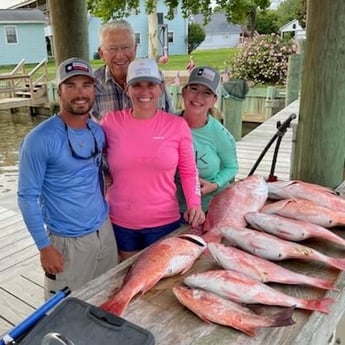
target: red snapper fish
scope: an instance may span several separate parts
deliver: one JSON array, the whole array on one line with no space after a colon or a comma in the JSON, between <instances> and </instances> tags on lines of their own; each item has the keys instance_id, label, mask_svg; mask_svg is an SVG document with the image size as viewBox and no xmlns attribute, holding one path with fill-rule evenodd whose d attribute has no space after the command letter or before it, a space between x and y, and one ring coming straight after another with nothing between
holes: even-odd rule
<instances>
[{"instance_id":1,"label":"red snapper fish","mask_svg":"<svg viewBox=\"0 0 345 345\"><path fill-rule=\"evenodd\" d=\"M138 294L142 295L151 289L157 282L163 278L169 277L180 273L182 274L188 271L193 265L196 260L202 253L206 249L207 245L201 237L189 234L167 238L153 244L139 256L125 277L121 289L110 299L100 306L101 308L114 314L118 315L122 315L132 299Z\"/></svg>"},{"instance_id":2,"label":"red snapper fish","mask_svg":"<svg viewBox=\"0 0 345 345\"><path fill-rule=\"evenodd\" d=\"M245 227L247 223L244 217L244 214L251 211L257 211L261 209L266 202L268 193L267 188L267 184L263 177L252 175L242 180L240 180L231 185L220 192L211 200L203 229L207 232L203 237L209 242L220 242L221 238L217 230L218 227L222 225L230 225L236 227Z\"/></svg>"},{"instance_id":3,"label":"red snapper fish","mask_svg":"<svg viewBox=\"0 0 345 345\"><path fill-rule=\"evenodd\" d=\"M331 231L318 225L309 222L296 220L289 218L273 214L267 214L259 212L248 212L245 216L246 221L255 229L264 231L290 241L302 241L308 238L317 238L326 240L340 245L345 246L345 240Z\"/></svg>"},{"instance_id":4,"label":"red snapper fish","mask_svg":"<svg viewBox=\"0 0 345 345\"><path fill-rule=\"evenodd\" d=\"M335 301L331 298L309 299L305 299L294 297L278 291L259 281L250 277L245 274L238 271L230 270L213 270L205 272L192 274L184 278L184 283L191 288L203 289L227 298L239 303L250 304L259 304L292 307L293 305L297 308L319 311L325 313L329 313L329 307Z\"/></svg>"},{"instance_id":5,"label":"red snapper fish","mask_svg":"<svg viewBox=\"0 0 345 345\"><path fill-rule=\"evenodd\" d=\"M266 204L259 212L270 214L274 214L297 220L300 220L308 222L319 225L326 228L345 225L345 212L338 212L322 206L317 205L313 202L308 200L298 199L285 199L270 204Z\"/></svg>"},{"instance_id":6,"label":"red snapper fish","mask_svg":"<svg viewBox=\"0 0 345 345\"><path fill-rule=\"evenodd\" d=\"M237 229L228 227L222 227L220 230L221 234L234 245L250 253L263 258L274 261L279 261L287 259L300 259L320 262L333 267L337 268L341 270L345 270L345 259L330 257L311 248L294 242L284 240L272 235L259 231L246 228Z\"/></svg>"},{"instance_id":7,"label":"red snapper fish","mask_svg":"<svg viewBox=\"0 0 345 345\"><path fill-rule=\"evenodd\" d=\"M305 182L297 180L291 181L280 181L272 182L268 183L268 197L271 199L275 199L279 200L284 199L304 199L309 200L317 204L331 209L335 211L345 212L345 200L338 196L336 192L335 192L329 188L315 184Z\"/></svg>"},{"instance_id":8,"label":"red snapper fish","mask_svg":"<svg viewBox=\"0 0 345 345\"><path fill-rule=\"evenodd\" d=\"M277 327L290 325L295 323L291 317L294 310L294 308L290 308L269 317L256 314L246 307L230 300L221 297L213 293L198 289L191 289L184 286L181 285L173 287L173 292L181 304L189 309L205 322L210 323L210 322L234 328L250 336L255 336L257 328Z\"/></svg>"},{"instance_id":9,"label":"red snapper fish","mask_svg":"<svg viewBox=\"0 0 345 345\"><path fill-rule=\"evenodd\" d=\"M338 291L330 280L321 279L300 274L287 269L265 259L252 255L234 247L216 243L209 243L208 248L215 261L223 268L227 270L232 270L239 271L246 274L252 278L264 283L269 282L273 282L287 284L297 284L308 285L324 289L330 289Z\"/></svg>"}]
</instances>

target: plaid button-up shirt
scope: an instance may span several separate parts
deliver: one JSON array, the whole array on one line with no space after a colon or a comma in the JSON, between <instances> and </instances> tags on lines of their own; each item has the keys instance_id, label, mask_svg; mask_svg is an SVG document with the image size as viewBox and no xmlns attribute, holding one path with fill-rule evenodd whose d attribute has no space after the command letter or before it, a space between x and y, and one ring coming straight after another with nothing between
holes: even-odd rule
<instances>
[{"instance_id":1,"label":"plaid button-up shirt","mask_svg":"<svg viewBox=\"0 0 345 345\"><path fill-rule=\"evenodd\" d=\"M131 102L126 92L113 78L107 66L103 66L95 71L95 76L97 80L96 85L96 95L94 104L92 110L92 115L99 121L104 115L110 111L121 110L132 106ZM165 111L170 113L174 113L175 109L173 108L169 94L166 88L159 102L159 108Z\"/></svg>"}]
</instances>

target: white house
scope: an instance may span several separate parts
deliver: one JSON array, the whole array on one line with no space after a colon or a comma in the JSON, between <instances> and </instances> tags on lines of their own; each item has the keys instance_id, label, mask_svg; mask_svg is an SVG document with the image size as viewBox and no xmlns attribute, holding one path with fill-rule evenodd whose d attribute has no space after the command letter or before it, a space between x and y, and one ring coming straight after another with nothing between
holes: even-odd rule
<instances>
[{"instance_id":1,"label":"white house","mask_svg":"<svg viewBox=\"0 0 345 345\"><path fill-rule=\"evenodd\" d=\"M203 15L193 15L190 20L203 26L206 34L205 40L198 46L197 50L228 48L237 46L241 41L243 35L243 31L240 25L236 24L228 23L225 14L221 12L217 12L212 14L211 18L208 24L204 25L204 19Z\"/></svg>"},{"instance_id":2,"label":"white house","mask_svg":"<svg viewBox=\"0 0 345 345\"><path fill-rule=\"evenodd\" d=\"M294 19L280 28L281 37L284 37L284 34L289 32L290 34L292 31L293 35L293 36L296 40L301 39L305 39L306 37L306 32L300 25L297 19Z\"/></svg>"}]
</instances>

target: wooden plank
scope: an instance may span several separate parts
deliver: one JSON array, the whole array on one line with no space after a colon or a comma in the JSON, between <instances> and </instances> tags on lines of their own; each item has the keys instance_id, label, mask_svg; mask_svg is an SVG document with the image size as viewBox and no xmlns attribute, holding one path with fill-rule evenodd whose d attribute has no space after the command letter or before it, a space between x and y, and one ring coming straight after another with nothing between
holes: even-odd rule
<instances>
[{"instance_id":1,"label":"wooden plank","mask_svg":"<svg viewBox=\"0 0 345 345\"><path fill-rule=\"evenodd\" d=\"M25 249L34 247L34 243L32 238L30 236L21 239L16 242L12 243L11 245L6 247L5 250L3 248L0 252L0 260L4 259L5 258L13 258L17 253L21 251L21 249Z\"/></svg>"},{"instance_id":2,"label":"wooden plank","mask_svg":"<svg viewBox=\"0 0 345 345\"><path fill-rule=\"evenodd\" d=\"M30 280L29 280L22 276L17 276L10 279L8 279L0 283L1 288L6 292L14 296L20 300L24 302L30 306L35 309L44 303L44 292L43 287L37 284Z\"/></svg>"},{"instance_id":3,"label":"wooden plank","mask_svg":"<svg viewBox=\"0 0 345 345\"><path fill-rule=\"evenodd\" d=\"M0 221L2 224L3 220L9 219L7 218L12 218L12 217L17 215L18 214L14 211L6 209L3 209L0 213Z\"/></svg>"},{"instance_id":4,"label":"wooden plank","mask_svg":"<svg viewBox=\"0 0 345 345\"><path fill-rule=\"evenodd\" d=\"M27 230L25 225L22 220L21 220L17 222L9 225L10 226L4 227L2 228L0 224L0 240L4 239L4 238L13 233L16 232L28 233L28 230Z\"/></svg>"},{"instance_id":5,"label":"wooden plank","mask_svg":"<svg viewBox=\"0 0 345 345\"><path fill-rule=\"evenodd\" d=\"M0 288L0 296L1 314L2 318L13 325L17 325L19 323L31 314L34 310L33 308L19 299Z\"/></svg>"},{"instance_id":6,"label":"wooden plank","mask_svg":"<svg viewBox=\"0 0 345 345\"><path fill-rule=\"evenodd\" d=\"M18 248L18 251L6 256L3 260L0 260L0 272L7 270L10 268L14 267L17 265L23 265L27 259L29 259L37 255L37 250L34 244L30 246L25 248Z\"/></svg>"},{"instance_id":7,"label":"wooden plank","mask_svg":"<svg viewBox=\"0 0 345 345\"><path fill-rule=\"evenodd\" d=\"M26 106L30 106L32 102L31 99L26 99L19 97L15 98L8 98L0 99L0 110L5 110L13 108L17 108Z\"/></svg>"},{"instance_id":8,"label":"wooden plank","mask_svg":"<svg viewBox=\"0 0 345 345\"><path fill-rule=\"evenodd\" d=\"M7 248L11 247L15 244L21 245L20 241L23 241L24 245L28 240L30 244L33 242L31 236L28 231L20 231L22 232L18 232L12 233L4 238L2 240L0 243L0 250L6 252L7 252Z\"/></svg>"},{"instance_id":9,"label":"wooden plank","mask_svg":"<svg viewBox=\"0 0 345 345\"><path fill-rule=\"evenodd\" d=\"M25 225L23 221L22 216L17 213L16 214L12 216L5 219L2 219L0 222L0 238L2 235L2 230L6 228L14 226L16 223L20 223L25 226Z\"/></svg>"},{"instance_id":10,"label":"wooden plank","mask_svg":"<svg viewBox=\"0 0 345 345\"><path fill-rule=\"evenodd\" d=\"M12 324L8 322L0 316L0 339L1 337L1 336L6 334L12 329L14 325L12 325Z\"/></svg>"},{"instance_id":11,"label":"wooden plank","mask_svg":"<svg viewBox=\"0 0 345 345\"><path fill-rule=\"evenodd\" d=\"M23 261L14 264L8 263L9 267L7 267L0 272L0 281L5 281L11 279L15 277L22 276L26 279L34 282L38 285L43 286L43 272L41 267L40 260L39 256L37 251L37 253L30 257L29 257Z\"/></svg>"},{"instance_id":12,"label":"wooden plank","mask_svg":"<svg viewBox=\"0 0 345 345\"><path fill-rule=\"evenodd\" d=\"M24 278L35 283L35 284L41 286L43 289L44 285L44 272L41 266L39 254L36 255L30 259L31 264L26 268L24 269L20 275Z\"/></svg>"}]
</instances>

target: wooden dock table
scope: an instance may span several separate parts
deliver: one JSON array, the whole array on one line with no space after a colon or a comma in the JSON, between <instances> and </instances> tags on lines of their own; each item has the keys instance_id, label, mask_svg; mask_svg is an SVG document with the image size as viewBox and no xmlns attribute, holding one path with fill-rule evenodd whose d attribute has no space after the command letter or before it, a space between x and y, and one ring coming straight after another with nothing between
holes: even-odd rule
<instances>
[{"instance_id":1,"label":"wooden dock table","mask_svg":"<svg viewBox=\"0 0 345 345\"><path fill-rule=\"evenodd\" d=\"M344 312L345 306L345 276L343 272L320 263L297 260L289 260L278 264L297 272L317 277L335 280L335 284L339 291L329 291L307 286L272 284L268 285L293 296L310 299L324 297L331 297L336 301L331 306L330 314L309 311L302 309L295 309L293 316L296 323L288 327L265 328L258 329L256 336L250 337L232 328L206 323L178 302L171 289L176 284L182 282L184 277L193 272L199 272L219 268L209 256L202 255L197 261L191 270L184 275L163 279L147 293L132 300L128 308L122 317L152 332L158 345L226 345L230 344L243 345L281 345L285 344L302 345L326 345ZM116 267L89 283L82 289L72 294L74 296L95 305L99 305L108 300L115 290L121 286L122 278L137 257L133 257L123 262ZM335 244L317 240L307 240L302 243L330 256L337 257L345 257L345 249ZM264 313L272 313L282 309L275 307L268 307L263 307ZM344 229L334 230L337 234L345 237ZM188 232L189 227L182 227L175 232Z\"/></svg>"}]
</instances>

